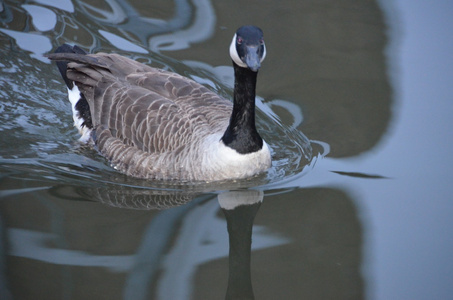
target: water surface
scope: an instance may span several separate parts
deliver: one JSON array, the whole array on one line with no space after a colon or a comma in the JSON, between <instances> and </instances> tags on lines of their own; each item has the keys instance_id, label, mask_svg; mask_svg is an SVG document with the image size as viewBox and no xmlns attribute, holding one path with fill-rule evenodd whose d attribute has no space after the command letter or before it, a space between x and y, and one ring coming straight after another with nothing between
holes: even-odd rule
<instances>
[{"instance_id":1,"label":"water surface","mask_svg":"<svg viewBox=\"0 0 453 300\"><path fill-rule=\"evenodd\" d=\"M39 0L31 2L4 1L0 8L0 299L235 299L240 296L261 299L447 299L453 292L450 280L453 269L451 170L453 93L448 81L452 76L452 7L445 1L423 7L420 3L377 1L318 2L314 1L245 2L177 1L59 1L55 3ZM264 30L268 55L258 76L258 128L272 148L273 166L267 173L248 180L206 184L186 184L155 182L129 178L115 171L95 150L78 143L63 82L54 66L42 56L63 43L77 44L89 51L116 52L153 66L177 72L200 82L226 98L232 98L232 69L227 49L236 28L244 24L256 24Z\"/></svg>"}]
</instances>

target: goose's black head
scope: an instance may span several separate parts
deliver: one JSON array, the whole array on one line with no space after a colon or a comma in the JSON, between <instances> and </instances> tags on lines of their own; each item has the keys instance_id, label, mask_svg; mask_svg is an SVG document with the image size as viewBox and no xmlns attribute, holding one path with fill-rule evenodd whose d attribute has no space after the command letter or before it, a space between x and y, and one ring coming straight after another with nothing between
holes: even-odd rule
<instances>
[{"instance_id":1,"label":"goose's black head","mask_svg":"<svg viewBox=\"0 0 453 300\"><path fill-rule=\"evenodd\" d=\"M260 28L253 26L241 26L236 32L233 38L232 42L230 46L230 55L234 63L240 67L247 68L255 72L259 70L261 63L264 59L266 55L266 50L262 31Z\"/></svg>"}]
</instances>

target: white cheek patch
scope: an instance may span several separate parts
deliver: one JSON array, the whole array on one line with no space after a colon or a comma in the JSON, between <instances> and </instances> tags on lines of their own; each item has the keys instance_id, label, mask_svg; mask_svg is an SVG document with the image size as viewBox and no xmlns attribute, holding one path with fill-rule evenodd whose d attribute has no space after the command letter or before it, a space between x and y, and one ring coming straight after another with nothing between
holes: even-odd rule
<instances>
[{"instance_id":1,"label":"white cheek patch","mask_svg":"<svg viewBox=\"0 0 453 300\"><path fill-rule=\"evenodd\" d=\"M235 63L239 66L242 67L247 68L247 64L242 61L237 52L236 45L236 41L237 35L235 34L231 43L230 46L229 50L230 56ZM266 48L264 43L263 46L263 54L261 59L260 62L263 62L266 56Z\"/></svg>"},{"instance_id":2,"label":"white cheek patch","mask_svg":"<svg viewBox=\"0 0 453 300\"><path fill-rule=\"evenodd\" d=\"M237 52L236 45L236 41L237 35L235 34L229 48L230 56L235 63L239 66L242 67L247 68L247 66L240 58Z\"/></svg>"}]
</instances>

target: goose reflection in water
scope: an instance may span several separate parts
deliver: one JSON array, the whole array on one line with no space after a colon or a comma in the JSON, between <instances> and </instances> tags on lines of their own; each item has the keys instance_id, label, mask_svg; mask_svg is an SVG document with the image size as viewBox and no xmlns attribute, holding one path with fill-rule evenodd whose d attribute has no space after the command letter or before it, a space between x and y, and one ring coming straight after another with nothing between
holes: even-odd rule
<instances>
[{"instance_id":1,"label":"goose reflection in water","mask_svg":"<svg viewBox=\"0 0 453 300\"><path fill-rule=\"evenodd\" d=\"M228 286L226 295L226 299L254 299L251 277L251 251L253 222L263 199L263 195L262 191L248 190L250 191L234 191L221 194L218 195L219 203L226 218L229 237L229 269Z\"/></svg>"},{"instance_id":2,"label":"goose reflection in water","mask_svg":"<svg viewBox=\"0 0 453 300\"><path fill-rule=\"evenodd\" d=\"M146 238L129 275L124 293L126 299L147 299L149 283L153 281L158 273L162 253L171 241L172 231L186 214L195 207L200 205L207 198L197 198L191 201L196 193L190 193L170 191L154 191L147 194L142 191L122 188L120 192L109 189L96 189L93 194L94 198L102 203L119 207L137 209L153 209L174 208L161 211L154 219L147 232ZM224 191L218 195L218 201L226 218L229 241L229 268L228 285L225 299L254 299L250 270L253 221L263 200L263 192L259 190ZM195 274L196 265L179 269L182 256L192 254L188 249L188 245L184 244L181 251L170 253L167 261L174 259L178 261L175 271L187 275L175 274L169 276L163 275L161 280L162 286L158 287L159 299L183 299L190 293L191 285L187 280ZM179 282L177 286L171 284L176 278L186 278L186 282ZM178 249L178 241L174 248ZM142 285L137 285L138 281ZM147 267L143 268L144 263Z\"/></svg>"},{"instance_id":3,"label":"goose reflection in water","mask_svg":"<svg viewBox=\"0 0 453 300\"><path fill-rule=\"evenodd\" d=\"M145 192L137 188L116 186L107 188L55 188L49 193L60 198L63 193L67 200L54 202L60 209L66 207L64 221L58 215L52 218L63 222L57 226L65 232L60 236L55 234L16 228L8 229L9 256L22 257L43 263L53 270L61 270L67 276L46 279L80 287L80 282L73 281L71 274L77 270L82 271L87 295L91 295L96 286L109 285L113 294L120 292L124 299L189 299L196 296L194 291L196 274L204 263L223 258L228 254L226 242L228 231L229 249L229 275L225 287L226 299L254 299L250 270L252 231L255 231L254 250L277 246L288 242L283 238L273 237L256 232L257 226L253 229L253 222L263 200L263 192L259 190L244 190L223 192L218 195L218 203L213 201L213 195L206 194L195 197L198 192L152 191ZM218 219L219 204L226 218L226 231L224 222ZM215 275L226 279L227 275L225 271ZM112 255L117 252L134 254ZM45 294L58 292L52 289ZM101 281L97 276L104 273ZM93 274L98 279L91 281ZM101 202L105 205L98 205L94 202ZM223 293L213 289L213 293ZM65 244L61 245L61 240L65 240ZM73 297L78 298L77 292Z\"/></svg>"}]
</instances>

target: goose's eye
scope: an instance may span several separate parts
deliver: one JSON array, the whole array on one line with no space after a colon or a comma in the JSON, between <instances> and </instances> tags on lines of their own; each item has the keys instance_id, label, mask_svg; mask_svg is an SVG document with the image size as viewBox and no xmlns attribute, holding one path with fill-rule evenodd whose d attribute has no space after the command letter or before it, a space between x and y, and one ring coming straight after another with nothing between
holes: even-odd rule
<instances>
[{"instance_id":1,"label":"goose's eye","mask_svg":"<svg viewBox=\"0 0 453 300\"><path fill-rule=\"evenodd\" d=\"M260 39L260 44L263 45L264 43L264 39Z\"/></svg>"},{"instance_id":2,"label":"goose's eye","mask_svg":"<svg viewBox=\"0 0 453 300\"><path fill-rule=\"evenodd\" d=\"M237 44L242 44L243 40L241 37L238 37L237 40Z\"/></svg>"}]
</instances>

